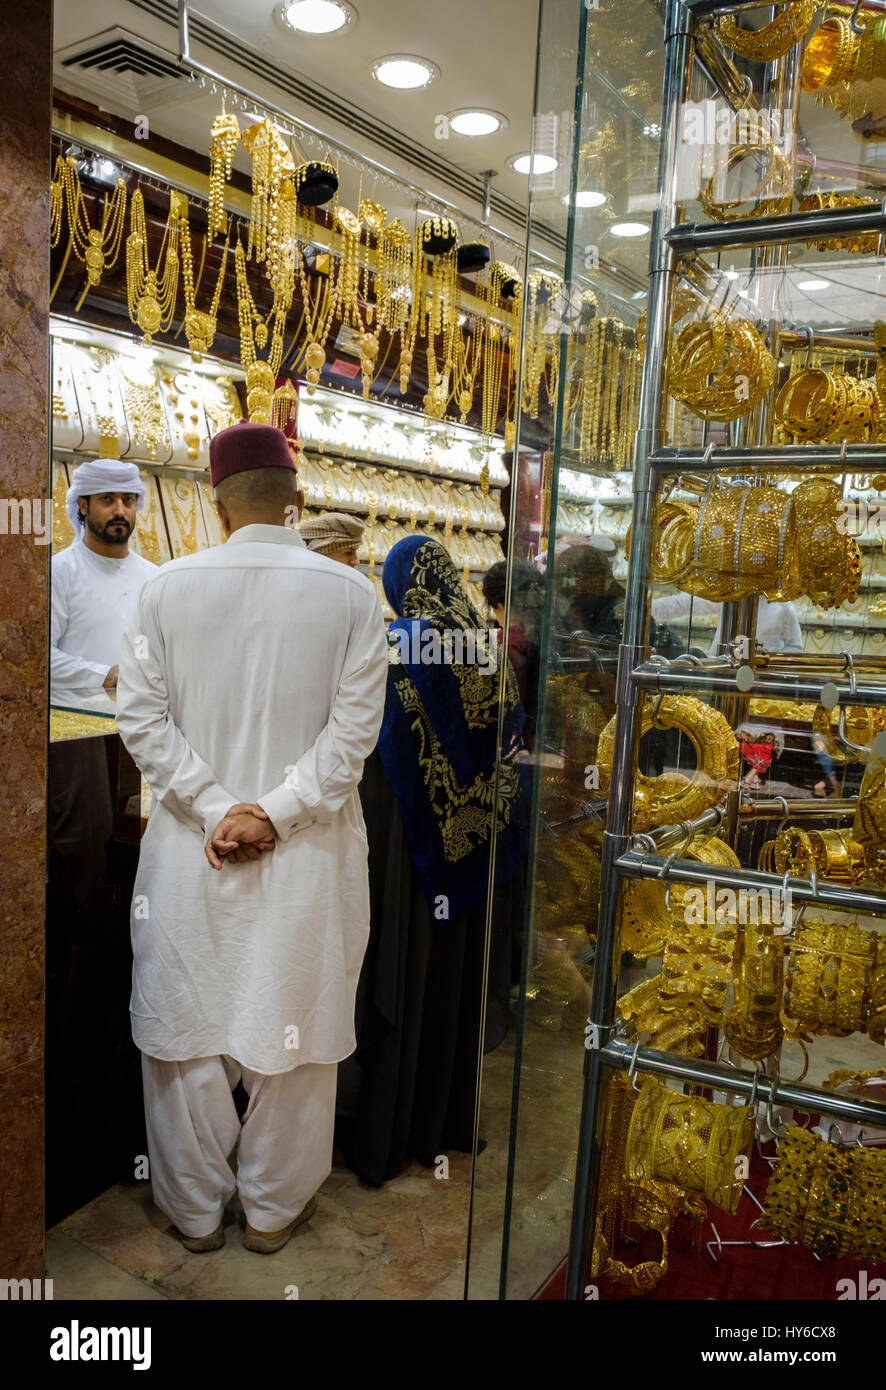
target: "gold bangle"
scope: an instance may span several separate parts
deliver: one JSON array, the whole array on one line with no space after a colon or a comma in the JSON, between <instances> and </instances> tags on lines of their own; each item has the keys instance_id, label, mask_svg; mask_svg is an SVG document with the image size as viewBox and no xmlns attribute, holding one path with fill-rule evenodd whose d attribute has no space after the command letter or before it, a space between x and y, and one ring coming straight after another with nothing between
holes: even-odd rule
<instances>
[{"instance_id":1,"label":"gold bangle","mask_svg":"<svg viewBox=\"0 0 886 1390\"><path fill-rule=\"evenodd\" d=\"M801 85L804 91L813 93L816 101L822 104L833 104L844 116L848 110L850 86L859 50L860 38L846 17L831 15L822 23L806 44L801 65Z\"/></svg>"},{"instance_id":2,"label":"gold bangle","mask_svg":"<svg viewBox=\"0 0 886 1390\"><path fill-rule=\"evenodd\" d=\"M782 938L774 935L772 923L747 923L738 933L733 968L734 1004L724 1020L723 1027L729 1044L744 1057L758 1061L771 1056L781 1047L783 1036L781 1016L784 976L784 943Z\"/></svg>"},{"instance_id":3,"label":"gold bangle","mask_svg":"<svg viewBox=\"0 0 886 1390\"><path fill-rule=\"evenodd\" d=\"M696 749L697 767L691 778L681 774L666 774L651 779L637 772L634 799L633 827L640 832L663 822L677 823L694 818L720 801L738 776L740 761L738 745L731 727L720 712L692 696L665 696L657 706L656 723L662 727L678 728L688 737ZM608 790L611 775L615 718L600 733L597 749L597 763L602 790ZM641 736L653 727L652 708L647 700L641 716Z\"/></svg>"},{"instance_id":4,"label":"gold bangle","mask_svg":"<svg viewBox=\"0 0 886 1390\"><path fill-rule=\"evenodd\" d=\"M793 197L793 188L790 163L770 140L758 141L753 143L732 145L717 161L712 173L699 190L698 201L708 216L717 221L741 220L766 215L779 215L790 211ZM727 201L716 201L713 196L713 191L721 170L728 176L734 166L753 154L761 155L769 160L766 170L756 187L742 199ZM744 203L752 204L747 210L738 211Z\"/></svg>"},{"instance_id":5,"label":"gold bangle","mask_svg":"<svg viewBox=\"0 0 886 1390\"><path fill-rule=\"evenodd\" d=\"M801 1128L791 1128L779 1143L779 1158L767 1189L762 1224L767 1231L791 1243L801 1245L822 1258L864 1258L879 1262L886 1259L886 1203L883 1195L886 1184L886 1154L871 1147L842 1150Z\"/></svg>"},{"instance_id":6,"label":"gold bangle","mask_svg":"<svg viewBox=\"0 0 886 1390\"><path fill-rule=\"evenodd\" d=\"M778 15L767 24L756 30L750 30L739 27L731 17L725 16L719 20L716 31L721 41L734 52L744 57L767 63L783 56L802 39L811 25L815 14L815 0L804 0L800 3L785 4Z\"/></svg>"},{"instance_id":7,"label":"gold bangle","mask_svg":"<svg viewBox=\"0 0 886 1390\"><path fill-rule=\"evenodd\" d=\"M854 131L865 136L875 135L881 131L886 113L886 88L883 81L886 76L886 18L880 17L869 21L861 38L855 65L854 75L849 94L849 116Z\"/></svg>"},{"instance_id":8,"label":"gold bangle","mask_svg":"<svg viewBox=\"0 0 886 1390\"><path fill-rule=\"evenodd\" d=\"M628 1182L666 1181L686 1190L699 1192L727 1212L735 1214L745 1180L738 1176L745 1166L736 1161L748 1155L753 1138L753 1109L749 1106L731 1106L677 1093L653 1076L643 1076L628 1135L625 1175Z\"/></svg>"},{"instance_id":9,"label":"gold bangle","mask_svg":"<svg viewBox=\"0 0 886 1390\"><path fill-rule=\"evenodd\" d=\"M880 984L880 952L877 933L860 930L856 923L833 923L807 918L799 925L790 949L785 982L785 1013L806 1031L845 1036L865 1028L872 1009L878 1014Z\"/></svg>"}]
</instances>

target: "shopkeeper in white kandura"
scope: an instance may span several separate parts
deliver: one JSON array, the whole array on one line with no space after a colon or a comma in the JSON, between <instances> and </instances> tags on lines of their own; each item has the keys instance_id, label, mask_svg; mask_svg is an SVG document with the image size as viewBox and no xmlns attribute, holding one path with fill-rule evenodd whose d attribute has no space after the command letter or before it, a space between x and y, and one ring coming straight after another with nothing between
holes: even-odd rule
<instances>
[{"instance_id":1,"label":"shopkeeper in white kandura","mask_svg":"<svg viewBox=\"0 0 886 1390\"><path fill-rule=\"evenodd\" d=\"M382 611L370 580L352 568L310 551L294 527L304 502L285 435L270 426L243 422L215 436L210 447L210 473L226 544L167 563L145 587L123 640L118 691L118 732L155 794L134 888L132 919L134 969L131 1014L134 1040L142 1052L149 1156L154 1199L190 1251L214 1250L224 1244L223 1209L237 1189L246 1215L246 1248L268 1254L280 1248L316 1208L316 1191L331 1171L337 1064L355 1049L354 999L369 929L368 850L357 787L365 760L377 741L384 706L388 660ZM242 1126L231 1094L239 1079L250 1097ZM239 1143L236 1178L228 1161Z\"/></svg>"},{"instance_id":2,"label":"shopkeeper in white kandura","mask_svg":"<svg viewBox=\"0 0 886 1390\"><path fill-rule=\"evenodd\" d=\"M75 532L74 542L51 559L51 681L53 688L75 689L83 694L116 687L120 645L123 632L145 582L159 567L128 549L137 511L144 506L145 488L136 465L113 459L94 459L76 467L66 497L66 510Z\"/></svg>"}]
</instances>

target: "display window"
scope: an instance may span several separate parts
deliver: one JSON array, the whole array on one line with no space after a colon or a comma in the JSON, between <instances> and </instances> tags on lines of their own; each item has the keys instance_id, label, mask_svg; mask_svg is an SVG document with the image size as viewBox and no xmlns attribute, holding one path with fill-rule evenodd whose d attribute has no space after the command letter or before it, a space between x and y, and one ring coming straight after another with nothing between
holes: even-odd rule
<instances>
[{"instance_id":1,"label":"display window","mask_svg":"<svg viewBox=\"0 0 886 1390\"><path fill-rule=\"evenodd\" d=\"M525 308L515 502L509 603L517 614L523 601L521 554L545 572L533 760L532 832L517 1051L507 1170L478 1159L478 1184L503 1217L499 1296L586 1299L836 1299L883 1271L881 1152L886 1129L881 996L886 945L877 804L884 754L879 578L881 488L883 153L877 66L884 22L879 4L732 6L696 2L622 6L601 2L588 7L543 6L536 119L537 147L559 166L534 188L531 218L559 220L566 250L559 284L542 275ZM548 434L535 457L519 441L540 419ZM492 1271L475 1270L473 1296L490 1296Z\"/></svg>"}]
</instances>

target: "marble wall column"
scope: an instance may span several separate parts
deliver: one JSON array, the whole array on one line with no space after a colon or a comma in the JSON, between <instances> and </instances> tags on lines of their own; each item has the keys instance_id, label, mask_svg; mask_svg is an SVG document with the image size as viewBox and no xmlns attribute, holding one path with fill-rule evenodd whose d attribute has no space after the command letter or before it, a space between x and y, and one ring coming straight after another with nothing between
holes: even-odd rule
<instances>
[{"instance_id":1,"label":"marble wall column","mask_svg":"<svg viewBox=\"0 0 886 1390\"><path fill-rule=\"evenodd\" d=\"M49 546L38 542L49 482L47 405L48 395L49 197L52 78L52 0L17 0L0 8L0 50L5 56L0 90L0 766L3 770L0 788L0 1278L39 1278L43 1272L43 1183L44 893L47 725L47 630Z\"/></svg>"}]
</instances>

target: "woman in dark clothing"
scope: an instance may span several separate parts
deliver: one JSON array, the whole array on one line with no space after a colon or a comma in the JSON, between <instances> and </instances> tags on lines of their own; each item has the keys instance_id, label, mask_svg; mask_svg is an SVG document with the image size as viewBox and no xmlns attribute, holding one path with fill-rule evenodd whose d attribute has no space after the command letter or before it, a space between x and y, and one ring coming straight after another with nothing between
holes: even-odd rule
<instances>
[{"instance_id":1,"label":"woman in dark clothing","mask_svg":"<svg viewBox=\"0 0 886 1390\"><path fill-rule=\"evenodd\" d=\"M385 592L398 617L389 630L391 664L384 719L378 748L367 763L360 791L369 840L371 934L357 995L357 1052L340 1067L339 1112L351 1121L340 1129L349 1165L365 1180L378 1185L400 1173L411 1156L431 1167L445 1150L469 1151L473 1145L477 1065L481 1034L489 853L495 832L496 868L483 1039L486 1051L498 1045L506 1034L509 1002L509 961L512 917L522 914L522 875L516 872L525 854L524 781L517 761L521 713L513 674L481 636L478 660L467 659L484 625L460 585L450 557L438 542L414 535L391 549L382 574ZM504 736L496 795L498 693L504 681ZM447 660L447 633L464 636L463 660Z\"/></svg>"}]
</instances>

